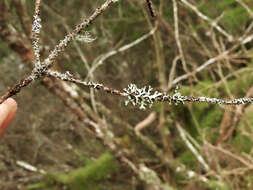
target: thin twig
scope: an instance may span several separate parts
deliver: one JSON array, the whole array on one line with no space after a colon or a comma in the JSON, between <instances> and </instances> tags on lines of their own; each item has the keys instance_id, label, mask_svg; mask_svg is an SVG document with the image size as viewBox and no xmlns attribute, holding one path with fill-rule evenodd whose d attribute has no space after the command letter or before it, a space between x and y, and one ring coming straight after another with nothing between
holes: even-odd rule
<instances>
[{"instance_id":1,"label":"thin twig","mask_svg":"<svg viewBox=\"0 0 253 190\"><path fill-rule=\"evenodd\" d=\"M35 61L34 59L35 64L33 69L31 75L19 81L19 83L17 84L2 96L0 98L0 104L2 103L8 98L20 92L20 90L24 87L28 85L33 81L40 78L45 75L55 59L65 48L80 32L82 30L87 27L100 15L114 3L117 1L113 0L108 0L94 11L92 15L87 19L85 19L78 25L75 28L72 32L65 36L63 40L61 40L59 44L55 46L55 47L51 52L47 58L41 63L40 61L39 46L39 39L40 27L41 29L39 14L40 0L36 0L35 5L34 20L32 28L33 40L33 47L35 55Z\"/></svg>"},{"instance_id":2,"label":"thin twig","mask_svg":"<svg viewBox=\"0 0 253 190\"><path fill-rule=\"evenodd\" d=\"M78 25L75 28L72 32L65 36L63 40L61 40L59 44L55 46L55 47L51 52L47 59L45 59L44 63L48 68L52 64L55 59L59 54L61 52L66 48L69 43L70 42L84 29L86 28L99 16L115 2L115 0L107 0L103 5L95 9L95 10L91 16L87 19L85 19Z\"/></svg>"},{"instance_id":3,"label":"thin twig","mask_svg":"<svg viewBox=\"0 0 253 190\"><path fill-rule=\"evenodd\" d=\"M200 163L201 163L205 170L208 171L210 170L210 168L202 156L191 143L187 138L184 131L181 127L179 123L176 123L176 126L182 139L190 150L195 156L199 162Z\"/></svg>"},{"instance_id":4,"label":"thin twig","mask_svg":"<svg viewBox=\"0 0 253 190\"><path fill-rule=\"evenodd\" d=\"M78 79L68 72L63 74L55 71L48 71L47 76L58 78L64 81L68 81L74 83L90 88L103 91L107 93L123 97L127 97L129 102L136 106L140 106L141 109L145 109L147 105L148 106L152 106L153 103L157 101L160 102L167 102L171 104L182 104L186 102L190 102L192 103L196 102L203 103L203 102L208 103L222 105L238 105L242 104L253 103L253 98L239 98L231 100L224 100L216 98L200 97L188 96L184 96L177 92L173 95L165 94L167 93L162 93L157 91L153 92L151 87L147 87L139 88L136 85L132 84L125 88L124 92L111 88L104 86L103 84L91 82L86 82Z\"/></svg>"},{"instance_id":5,"label":"thin twig","mask_svg":"<svg viewBox=\"0 0 253 190\"><path fill-rule=\"evenodd\" d=\"M116 50L113 50L105 54L98 57L95 61L95 63L89 71L87 75L86 80L90 77L97 68L103 64L104 64L105 60L118 53L124 52L125 51L135 46L143 41L154 34L157 28L153 28L150 32L142 36L134 41L123 46Z\"/></svg>"},{"instance_id":6,"label":"thin twig","mask_svg":"<svg viewBox=\"0 0 253 190\"><path fill-rule=\"evenodd\" d=\"M157 17L157 15L153 7L153 4L151 0L146 0L147 6L151 16L153 18Z\"/></svg>"},{"instance_id":7,"label":"thin twig","mask_svg":"<svg viewBox=\"0 0 253 190\"><path fill-rule=\"evenodd\" d=\"M32 42L34 54L35 58L34 57L34 62L35 66L38 65L40 65L40 48L39 44L40 36L40 31L42 26L41 25L41 18L39 17L40 5L40 0L36 0L35 5L35 10L33 18L34 16L34 18L32 26Z\"/></svg>"},{"instance_id":8,"label":"thin twig","mask_svg":"<svg viewBox=\"0 0 253 190\"><path fill-rule=\"evenodd\" d=\"M116 95L124 97L128 96L127 95L127 94L118 90L111 88L105 86L101 84L92 82L87 82L77 79L72 75L68 72L64 73L64 74L54 71L49 71L47 72L47 76L49 76L54 77L60 79L64 81L67 81L81 85L85 87L92 88L97 90L101 90L107 93Z\"/></svg>"},{"instance_id":9,"label":"thin twig","mask_svg":"<svg viewBox=\"0 0 253 190\"><path fill-rule=\"evenodd\" d=\"M176 0L172 0L173 2L173 6L174 20L175 36L176 43L179 51L180 57L182 62L183 68L184 69L187 74L188 72L188 70L185 59L182 47L179 34L179 30L178 15L178 7L177 2Z\"/></svg>"},{"instance_id":10,"label":"thin twig","mask_svg":"<svg viewBox=\"0 0 253 190\"><path fill-rule=\"evenodd\" d=\"M237 155L236 155L229 151L219 146L215 146L209 143L206 144L211 148L215 150L219 150L218 151L223 153L229 156L230 157L235 159L236 160L237 160L249 168L253 168L253 165L243 158Z\"/></svg>"},{"instance_id":11,"label":"thin twig","mask_svg":"<svg viewBox=\"0 0 253 190\"><path fill-rule=\"evenodd\" d=\"M149 117L147 117L142 121L135 125L137 126L133 127L135 128L135 131L140 131L152 123L156 118L156 112L152 112L147 116Z\"/></svg>"},{"instance_id":12,"label":"thin twig","mask_svg":"<svg viewBox=\"0 0 253 190\"><path fill-rule=\"evenodd\" d=\"M33 166L30 164L29 164L26 162L18 160L16 163L17 165L29 171L36 172L43 174L46 174L45 170L39 169L34 166Z\"/></svg>"},{"instance_id":13,"label":"thin twig","mask_svg":"<svg viewBox=\"0 0 253 190\"><path fill-rule=\"evenodd\" d=\"M196 69L195 70L194 72L185 74L180 76L181 77L178 77L171 82L171 85L175 85L181 81L186 79L190 77L194 74L198 73L203 70L207 67L216 62L220 60L225 58L227 55L228 57L228 55L230 51L227 50L215 57L211 58L208 60L203 64Z\"/></svg>"},{"instance_id":14,"label":"thin twig","mask_svg":"<svg viewBox=\"0 0 253 190\"><path fill-rule=\"evenodd\" d=\"M228 50L225 51L218 55L219 56L213 57L208 60L203 64L196 69L195 70L194 72L185 74L180 76L175 79L169 84L171 88L171 85L175 85L181 81L186 79L190 77L194 74L198 73L203 70L207 67L214 63L223 59L226 59L229 54L230 53L237 48L237 47L241 45L245 45L247 43L252 41L253 39L253 34L252 34L248 36L243 36L238 39L238 43Z\"/></svg>"},{"instance_id":15,"label":"thin twig","mask_svg":"<svg viewBox=\"0 0 253 190\"><path fill-rule=\"evenodd\" d=\"M240 0L236 0L236 2L238 2L248 13L253 20L253 11L251 10L247 4Z\"/></svg>"},{"instance_id":16,"label":"thin twig","mask_svg":"<svg viewBox=\"0 0 253 190\"><path fill-rule=\"evenodd\" d=\"M181 0L181 2L189 8L193 10L198 16L204 20L208 21L211 26L212 26L218 31L225 36L228 40L228 41L232 41L234 40L233 36L229 34L217 24L217 22L213 20L199 11L197 7L190 3L186 0Z\"/></svg>"}]
</instances>

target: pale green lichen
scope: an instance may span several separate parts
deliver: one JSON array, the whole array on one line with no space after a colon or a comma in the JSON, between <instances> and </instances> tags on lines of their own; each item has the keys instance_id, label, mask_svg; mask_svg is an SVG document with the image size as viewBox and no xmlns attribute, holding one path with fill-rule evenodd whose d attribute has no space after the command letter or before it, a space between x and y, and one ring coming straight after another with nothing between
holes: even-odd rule
<instances>
[{"instance_id":1,"label":"pale green lichen","mask_svg":"<svg viewBox=\"0 0 253 190\"><path fill-rule=\"evenodd\" d=\"M125 88L124 91L128 96L128 100L125 101L125 105L127 105L130 103L135 106L139 106L140 109L145 109L152 106L154 102L158 97L162 97L163 94L157 91L153 92L153 88L150 86L146 87L145 85L143 88L139 88L134 84L130 84L129 86L128 84L128 88Z\"/></svg>"}]
</instances>

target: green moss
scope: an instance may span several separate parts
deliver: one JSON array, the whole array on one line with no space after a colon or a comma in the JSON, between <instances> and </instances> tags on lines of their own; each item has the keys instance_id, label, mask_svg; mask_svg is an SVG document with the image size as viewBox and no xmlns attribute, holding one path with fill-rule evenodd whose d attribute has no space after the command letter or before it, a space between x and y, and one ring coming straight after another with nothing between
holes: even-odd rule
<instances>
[{"instance_id":1,"label":"green moss","mask_svg":"<svg viewBox=\"0 0 253 190\"><path fill-rule=\"evenodd\" d=\"M90 164L83 168L80 168L70 173L65 177L66 181L64 180L65 181L67 185L69 185L71 189L76 190L80 190L84 188L88 189L87 187L91 188L89 189L94 189L94 185L96 188L97 181L104 179L113 171L115 171L115 166L114 161L112 155L111 155L107 153L102 156L96 161L95 162Z\"/></svg>"},{"instance_id":2,"label":"green moss","mask_svg":"<svg viewBox=\"0 0 253 190\"><path fill-rule=\"evenodd\" d=\"M244 133L252 134L253 132L252 128L253 124L253 117L252 119L253 112L252 108L249 107L248 111L247 109L246 111L242 117L240 123L236 126L238 130L236 132L236 136L233 138L232 143L236 149L240 152L244 152L249 153L252 151L253 143L252 137L251 139L249 136L250 135L243 135L243 133L241 131L242 128Z\"/></svg>"},{"instance_id":3,"label":"green moss","mask_svg":"<svg viewBox=\"0 0 253 190\"><path fill-rule=\"evenodd\" d=\"M226 184L216 180L209 180L207 184L210 190L231 190L231 186L230 188L229 185Z\"/></svg>"},{"instance_id":4,"label":"green moss","mask_svg":"<svg viewBox=\"0 0 253 190\"><path fill-rule=\"evenodd\" d=\"M241 32L241 31L243 27L249 19L248 13L246 11L243 7L239 6L236 7L231 9L226 12L223 18L221 23L224 24L225 28L231 33L235 34Z\"/></svg>"},{"instance_id":5,"label":"green moss","mask_svg":"<svg viewBox=\"0 0 253 190\"><path fill-rule=\"evenodd\" d=\"M219 16L218 15L219 13L223 11L230 6L236 1L234 0L227 0L223 1L217 0L214 0L210 1L204 1L199 8L199 10L205 14L206 15L212 18L213 17Z\"/></svg>"},{"instance_id":6,"label":"green moss","mask_svg":"<svg viewBox=\"0 0 253 190\"><path fill-rule=\"evenodd\" d=\"M240 132L237 132L236 136L237 137L233 138L232 143L236 149L240 152L243 152L250 153L251 150L253 145L252 142L252 140L247 136L242 135Z\"/></svg>"},{"instance_id":7,"label":"green moss","mask_svg":"<svg viewBox=\"0 0 253 190\"><path fill-rule=\"evenodd\" d=\"M252 114L253 116L253 110L250 110L246 112L245 115L245 119L241 120L243 121L247 121L245 120L249 121L249 126L253 126L253 119Z\"/></svg>"},{"instance_id":8,"label":"green moss","mask_svg":"<svg viewBox=\"0 0 253 190\"><path fill-rule=\"evenodd\" d=\"M217 3L217 7L219 10L223 10L232 5L235 3L235 0L227 0L223 1L219 1L219 3Z\"/></svg>"},{"instance_id":9,"label":"green moss","mask_svg":"<svg viewBox=\"0 0 253 190\"><path fill-rule=\"evenodd\" d=\"M188 166L192 166L193 167L196 166L196 159L194 155L191 151L184 151L184 153L180 155L180 156L179 158L182 163ZM190 168L192 169L194 168Z\"/></svg>"},{"instance_id":10,"label":"green moss","mask_svg":"<svg viewBox=\"0 0 253 190\"><path fill-rule=\"evenodd\" d=\"M200 124L201 128L210 127L215 127L219 126L219 124L221 120L221 118L223 114L223 110L215 105L214 105L212 106L211 106L209 110L205 110L204 113L201 113Z\"/></svg>"},{"instance_id":11,"label":"green moss","mask_svg":"<svg viewBox=\"0 0 253 190\"><path fill-rule=\"evenodd\" d=\"M227 31L230 33L235 34L242 32L243 27L246 23L246 22L250 20L249 16L245 9L240 5L233 0L229 0L221 1L217 0L213 0L211 1L204 1L200 7L199 8L200 11L211 18L214 19L220 16L221 12L225 13L224 14L221 18L219 22L225 29Z\"/></svg>"},{"instance_id":12,"label":"green moss","mask_svg":"<svg viewBox=\"0 0 253 190\"><path fill-rule=\"evenodd\" d=\"M165 19L169 21L169 23L173 23L174 22L173 19L174 18L173 15L173 7L170 6L164 10L164 15Z\"/></svg>"},{"instance_id":13,"label":"green moss","mask_svg":"<svg viewBox=\"0 0 253 190\"><path fill-rule=\"evenodd\" d=\"M84 167L74 170L67 174L59 174L51 173L46 175L46 179L43 183L33 185L28 187L28 189L37 189L38 187L57 188L58 185L62 186L66 186L72 190L93 190L100 189L99 182L106 179L110 174L116 170L116 164L114 159L112 155L108 153L103 154L100 158L93 162L91 162Z\"/></svg>"},{"instance_id":14,"label":"green moss","mask_svg":"<svg viewBox=\"0 0 253 190\"><path fill-rule=\"evenodd\" d=\"M184 95L191 96L189 95L196 96L207 96L218 97L218 93L212 88L207 88L208 86L213 84L213 82L214 81L206 79L208 80L199 81L195 86L184 86L178 90L182 95Z\"/></svg>"},{"instance_id":15,"label":"green moss","mask_svg":"<svg viewBox=\"0 0 253 190\"><path fill-rule=\"evenodd\" d=\"M92 160L77 150L74 150L74 152L78 157L78 159L87 165L92 164L90 163L94 163L94 160Z\"/></svg>"},{"instance_id":16,"label":"green moss","mask_svg":"<svg viewBox=\"0 0 253 190\"><path fill-rule=\"evenodd\" d=\"M243 74L239 76L241 77L231 80L227 81L227 83L226 83L231 92L239 98L240 97L244 97L247 92L247 91L251 86L253 84L253 80L252 75L250 72L246 72ZM224 83L222 83L219 88L219 91L223 93L225 97L228 97L230 95L225 91L225 87L226 88Z\"/></svg>"}]
</instances>

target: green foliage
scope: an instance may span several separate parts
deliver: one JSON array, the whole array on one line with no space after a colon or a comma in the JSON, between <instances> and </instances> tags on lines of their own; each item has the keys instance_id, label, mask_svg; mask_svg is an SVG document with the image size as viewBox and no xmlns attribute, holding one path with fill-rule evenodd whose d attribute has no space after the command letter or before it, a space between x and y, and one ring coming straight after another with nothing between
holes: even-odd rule
<instances>
[{"instance_id":1,"label":"green foliage","mask_svg":"<svg viewBox=\"0 0 253 190\"><path fill-rule=\"evenodd\" d=\"M92 160L86 156L82 154L82 153L77 150L74 150L75 154L77 155L79 160L84 163L86 164L84 165L88 165L95 162L96 161Z\"/></svg>"},{"instance_id":2,"label":"green foliage","mask_svg":"<svg viewBox=\"0 0 253 190\"><path fill-rule=\"evenodd\" d=\"M234 0L215 0L209 1L201 0L201 3L202 1L200 8L199 6L199 10L205 14L206 15L210 17L215 17L230 6L236 1Z\"/></svg>"},{"instance_id":3,"label":"green foliage","mask_svg":"<svg viewBox=\"0 0 253 190\"><path fill-rule=\"evenodd\" d=\"M190 130L191 135L195 136L194 137L199 135L203 133L204 131L209 130L218 126L219 126L220 121L223 114L223 113L222 109L215 105L211 105L206 103L200 103L196 104L193 104L190 108L185 107L184 109L185 111L182 110L183 113L184 111L184 115L188 112L192 113L186 118L188 126L187 126ZM206 80L199 82L196 86L192 87L182 87L179 91L181 94L189 96L198 96L215 97L219 97L219 94L217 90L213 90L216 88L208 88L209 84L210 85L214 83L210 80ZM196 134L196 130L193 129L197 127L198 134ZM186 112L185 108L189 111Z\"/></svg>"},{"instance_id":4,"label":"green foliage","mask_svg":"<svg viewBox=\"0 0 253 190\"><path fill-rule=\"evenodd\" d=\"M251 72L245 72L238 77L227 81L226 84L229 89L233 95L234 94L237 97L244 97L247 92L247 91L251 86L253 84L253 80ZM226 97L230 96L229 95L225 89L226 89L226 87L224 83L221 83L218 89L218 90L224 94L223 96Z\"/></svg>"},{"instance_id":5,"label":"green foliage","mask_svg":"<svg viewBox=\"0 0 253 190\"><path fill-rule=\"evenodd\" d=\"M246 120L250 122L248 123L250 127L251 126L253 125L253 119L252 114L253 116L253 110L251 109L249 110L247 110L247 112L244 117L245 117L244 121L243 119L241 123L245 123L243 122L246 121Z\"/></svg>"},{"instance_id":6,"label":"green foliage","mask_svg":"<svg viewBox=\"0 0 253 190\"><path fill-rule=\"evenodd\" d=\"M187 150L189 151L184 151L183 154L180 155L180 160L183 164L188 165L194 167L196 166L196 159L194 155L191 151ZM190 168L193 169L197 169L195 168Z\"/></svg>"},{"instance_id":7,"label":"green foliage","mask_svg":"<svg viewBox=\"0 0 253 190\"><path fill-rule=\"evenodd\" d=\"M210 108L208 109L203 110L203 112L201 112L199 119L201 128L216 128L219 124L221 120L222 114L223 116L223 112L220 107L214 106L210 106Z\"/></svg>"},{"instance_id":8,"label":"green foliage","mask_svg":"<svg viewBox=\"0 0 253 190\"><path fill-rule=\"evenodd\" d=\"M173 7L171 6L167 6L169 7L165 9L164 12L164 16L166 20L167 20L171 23L173 23L173 17L174 19L173 14Z\"/></svg>"},{"instance_id":9,"label":"green foliage","mask_svg":"<svg viewBox=\"0 0 253 190\"><path fill-rule=\"evenodd\" d=\"M244 74L237 78L232 79L227 81L226 84L222 83L218 86L214 86L212 80L205 80L198 83L197 85L189 87L190 86L182 87L179 91L182 95L194 96L219 97L228 97L229 95L226 90L226 86L228 87L232 94L234 94L238 97L244 97L250 87L253 83L253 79L250 72ZM199 134L203 134L203 132L210 134L213 129L219 127L221 119L223 115L223 109L222 109L216 105L212 105L204 103L200 103L191 105L191 111L193 115L187 119L187 123L190 124L189 130L195 127L199 127ZM180 107L181 112L187 113L183 110L187 109ZM194 137L196 134L191 133ZM214 135L211 139L215 139ZM195 120L191 117L194 116ZM197 126L195 125L197 120ZM216 133L215 134L216 137Z\"/></svg>"},{"instance_id":10,"label":"green foliage","mask_svg":"<svg viewBox=\"0 0 253 190\"><path fill-rule=\"evenodd\" d=\"M42 183L29 186L28 189L35 189L39 187L56 188L56 190L58 185L62 185L71 189L72 190L96 190L100 189L98 182L102 182L101 181L106 179L110 174L114 172L116 168L116 164L114 159L112 155L108 153L103 154L100 158L93 162L90 162L84 167L74 170L67 174L59 174L51 173L46 175L46 180Z\"/></svg>"},{"instance_id":11,"label":"green foliage","mask_svg":"<svg viewBox=\"0 0 253 190\"><path fill-rule=\"evenodd\" d=\"M232 143L236 149L240 152L250 153L251 150L253 145L252 139L251 139L247 136L246 136L239 132L237 132L236 136L233 138Z\"/></svg>"},{"instance_id":12,"label":"green foliage","mask_svg":"<svg viewBox=\"0 0 253 190\"><path fill-rule=\"evenodd\" d=\"M209 185L210 190L231 190L231 186L230 188L228 185L216 180L209 180L208 187Z\"/></svg>"},{"instance_id":13,"label":"green foliage","mask_svg":"<svg viewBox=\"0 0 253 190\"><path fill-rule=\"evenodd\" d=\"M211 18L214 19L218 17L223 13L224 13L219 23L221 23L229 33L236 34L241 33L243 28L247 22L247 21L251 21L247 12L242 6L235 2L235 0L221 0L223 1L217 0L213 0L211 1L204 1L200 7L199 10Z\"/></svg>"},{"instance_id":14,"label":"green foliage","mask_svg":"<svg viewBox=\"0 0 253 190\"><path fill-rule=\"evenodd\" d=\"M235 34L242 31L243 26L245 26L245 25L249 19L248 13L246 11L243 7L238 7L237 5L237 7L227 10L222 20L222 22L224 25L228 30L230 32L234 34Z\"/></svg>"},{"instance_id":15,"label":"green foliage","mask_svg":"<svg viewBox=\"0 0 253 190\"><path fill-rule=\"evenodd\" d=\"M200 81L194 86L184 86L178 90L181 94L188 96L198 96L202 95L207 96L218 97L218 93L212 88L208 88L208 86L214 84L212 83L214 82L209 79L205 79L207 80Z\"/></svg>"},{"instance_id":16,"label":"green foliage","mask_svg":"<svg viewBox=\"0 0 253 190\"><path fill-rule=\"evenodd\" d=\"M245 152L249 154L252 152L253 142L252 138L250 138L250 137L253 132L252 128L251 126L253 125L253 121L252 114L253 116L253 111L251 107L249 107L248 110L246 110L244 115L243 115L240 123L238 124L237 129L235 136L232 140L232 143L237 150L237 151L241 152Z\"/></svg>"}]
</instances>

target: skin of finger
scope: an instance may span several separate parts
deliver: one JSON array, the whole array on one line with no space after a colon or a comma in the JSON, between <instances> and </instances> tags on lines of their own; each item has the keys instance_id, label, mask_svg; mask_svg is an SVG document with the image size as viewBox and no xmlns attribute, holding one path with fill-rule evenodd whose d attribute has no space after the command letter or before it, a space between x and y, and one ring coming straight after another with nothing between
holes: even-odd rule
<instances>
[{"instance_id":1,"label":"skin of finger","mask_svg":"<svg viewBox=\"0 0 253 190\"><path fill-rule=\"evenodd\" d=\"M13 119L16 113L17 109L17 103L12 98L8 98L1 106L0 104L0 135L1 137L4 133L7 127Z\"/></svg>"},{"instance_id":2,"label":"skin of finger","mask_svg":"<svg viewBox=\"0 0 253 190\"><path fill-rule=\"evenodd\" d=\"M3 125L4 122L8 116L8 105L7 105L3 103L4 104L0 105L0 136L2 136L5 131L5 127L4 129Z\"/></svg>"}]
</instances>

